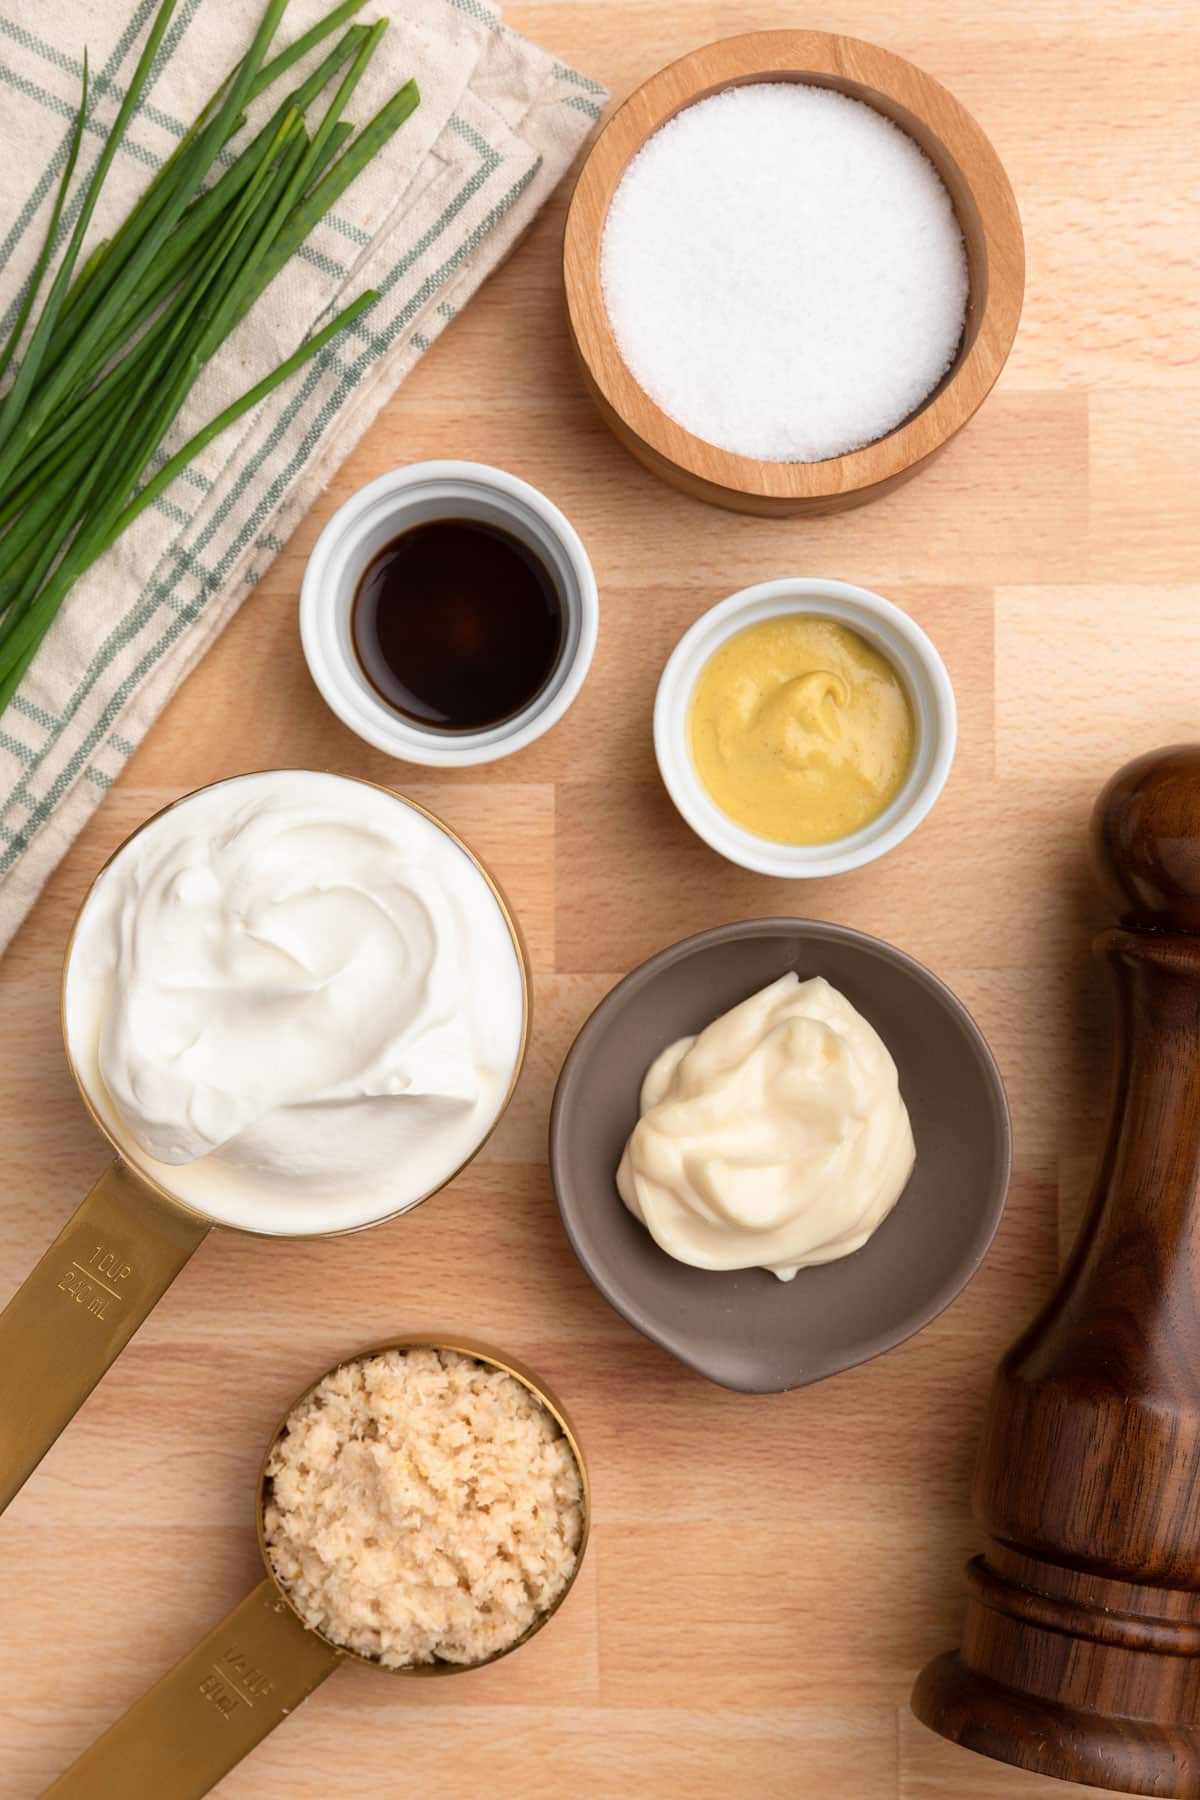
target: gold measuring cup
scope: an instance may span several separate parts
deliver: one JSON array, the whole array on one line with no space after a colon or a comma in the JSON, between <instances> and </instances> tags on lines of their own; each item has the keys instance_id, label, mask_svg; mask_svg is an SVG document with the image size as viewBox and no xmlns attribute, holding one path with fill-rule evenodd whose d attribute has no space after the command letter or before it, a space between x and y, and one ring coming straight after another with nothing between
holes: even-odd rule
<instances>
[{"instance_id":1,"label":"gold measuring cup","mask_svg":"<svg viewBox=\"0 0 1200 1800\"><path fill-rule=\"evenodd\" d=\"M76 916L65 953L62 988L62 1027L67 1059L88 1113L118 1155L0 1315L0 1513L6 1507L213 1226L260 1236L279 1236L216 1219L186 1203L119 1141L90 1098L70 1042L66 1006L67 979L78 928L103 876L136 838L164 815L210 789L202 787L161 809L124 840L98 873ZM510 1085L492 1124L463 1164L416 1202L354 1226L294 1235L333 1236L368 1228L409 1211L456 1178L480 1150L508 1107L523 1065L529 1035L530 987L528 963L518 926L498 885L467 845L430 811L378 784L354 781L354 785L374 788L428 820L469 858L490 888L509 933L520 970L523 1011L519 1044ZM254 776L237 776L209 787L231 787Z\"/></svg>"},{"instance_id":2,"label":"gold measuring cup","mask_svg":"<svg viewBox=\"0 0 1200 1800\"><path fill-rule=\"evenodd\" d=\"M269 1456L289 1417L325 1375L321 1375L292 1403L272 1434L259 1472L256 1500L258 1542L267 1577L44 1792L43 1800L199 1800L345 1660L384 1666L343 1647L303 1623L273 1571L265 1541L264 1517ZM334 1368L394 1349L423 1348L459 1352L514 1376L540 1401L562 1430L581 1474L583 1524L575 1568L562 1593L514 1644L474 1664L435 1663L385 1671L390 1674L425 1677L459 1673L500 1659L530 1640L558 1610L578 1575L590 1531L590 1493L586 1467L577 1438L563 1411L535 1377L518 1364L469 1341L435 1342L423 1336L393 1340L342 1359Z\"/></svg>"}]
</instances>

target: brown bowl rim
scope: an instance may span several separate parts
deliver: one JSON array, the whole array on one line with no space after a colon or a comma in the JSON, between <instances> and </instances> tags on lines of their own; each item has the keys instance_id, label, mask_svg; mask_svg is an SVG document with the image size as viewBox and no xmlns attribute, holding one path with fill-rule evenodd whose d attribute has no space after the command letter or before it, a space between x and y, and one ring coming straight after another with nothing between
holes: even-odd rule
<instances>
[{"instance_id":1,"label":"brown bowl rim","mask_svg":"<svg viewBox=\"0 0 1200 1800\"><path fill-rule=\"evenodd\" d=\"M735 1391L755 1394L791 1391L844 1372L891 1350L922 1331L950 1305L973 1279L990 1249L1004 1212L1011 1177L1013 1140L1011 1116L1004 1080L983 1032L960 998L924 964L885 940L850 927L817 920L777 916L721 925L689 936L652 955L617 982L590 1013L575 1038L560 1071L552 1102L549 1132L549 1163L556 1203L568 1241L583 1270L607 1302L639 1332L703 1378ZM624 1298L620 1288L581 1246L570 1207L564 1204L563 1193L570 1186L565 1148L581 1065L592 1040L606 1031L632 993L652 982L664 969L715 946L734 941L778 936L844 944L896 967L933 994L957 1024L977 1058L987 1086L998 1153L997 1168L971 1240L971 1248L951 1276L941 1282L899 1328L863 1337L849 1357L809 1369L796 1381L739 1383L723 1380L694 1356L671 1328L662 1326ZM647 1235L653 1253L665 1256Z\"/></svg>"},{"instance_id":2,"label":"brown bowl rim","mask_svg":"<svg viewBox=\"0 0 1200 1800\"><path fill-rule=\"evenodd\" d=\"M970 420L999 378L1015 338L1024 296L1024 245L1019 213L1005 170L983 130L950 91L909 61L868 41L828 32L776 30L740 34L699 47L656 71L623 102L595 141L578 176L564 227L563 264L568 321L574 344L594 393L652 457L710 489L778 505L832 501L893 484L923 464ZM802 79L806 76L831 77L885 98L914 117L954 164L977 209L986 251L987 289L974 340L941 388L899 427L864 448L818 462L777 462L738 455L697 437L663 411L637 382L618 348L604 303L599 271L600 243L612 195L629 162L653 132L690 104L731 85L753 80ZM680 97L680 77L693 77L686 92Z\"/></svg>"}]
</instances>

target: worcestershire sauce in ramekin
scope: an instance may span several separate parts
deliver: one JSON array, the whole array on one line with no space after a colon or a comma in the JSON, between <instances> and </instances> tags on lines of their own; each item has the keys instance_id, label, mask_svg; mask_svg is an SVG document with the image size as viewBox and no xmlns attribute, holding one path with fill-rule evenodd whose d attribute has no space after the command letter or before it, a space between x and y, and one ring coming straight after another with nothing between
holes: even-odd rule
<instances>
[{"instance_id":1,"label":"worcestershire sauce in ramekin","mask_svg":"<svg viewBox=\"0 0 1200 1800\"><path fill-rule=\"evenodd\" d=\"M396 712L424 729L466 733L499 725L524 709L544 689L558 661L563 641L563 609L556 583L535 552L508 531L480 519L448 518L428 521L404 531L377 553L361 577L352 609L351 636L361 668L373 688Z\"/></svg>"}]
</instances>

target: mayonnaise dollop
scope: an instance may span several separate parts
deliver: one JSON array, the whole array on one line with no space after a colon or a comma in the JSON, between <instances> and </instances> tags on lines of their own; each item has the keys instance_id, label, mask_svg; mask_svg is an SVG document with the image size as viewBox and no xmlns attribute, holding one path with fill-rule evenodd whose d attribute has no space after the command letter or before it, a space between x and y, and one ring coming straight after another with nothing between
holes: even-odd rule
<instances>
[{"instance_id":1,"label":"mayonnaise dollop","mask_svg":"<svg viewBox=\"0 0 1200 1800\"><path fill-rule=\"evenodd\" d=\"M798 1269L847 1256L865 1243L899 1199L915 1163L915 1145L893 1058L874 1029L841 993L820 977L802 982L790 972L712 1022L698 1035L671 1044L650 1066L641 1091L641 1117L627 1144L616 1178L621 1199L667 1253L685 1263L714 1271L761 1267L789 1281Z\"/></svg>"},{"instance_id":2,"label":"mayonnaise dollop","mask_svg":"<svg viewBox=\"0 0 1200 1800\"><path fill-rule=\"evenodd\" d=\"M67 975L66 1012L69 1044L87 1093L115 1137L172 1192L215 1218L263 1232L307 1232L349 1228L406 1208L450 1176L476 1149L504 1105L521 1048L525 1006L521 964L500 904L477 866L449 835L396 796L330 774L293 771L246 776L202 790L162 815L128 842L94 887L77 928Z\"/></svg>"}]
</instances>

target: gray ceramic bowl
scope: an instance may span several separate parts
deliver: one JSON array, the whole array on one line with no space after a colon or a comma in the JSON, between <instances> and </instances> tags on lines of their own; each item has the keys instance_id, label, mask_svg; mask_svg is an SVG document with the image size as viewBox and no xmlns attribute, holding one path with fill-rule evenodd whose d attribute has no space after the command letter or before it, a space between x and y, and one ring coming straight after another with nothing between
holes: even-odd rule
<instances>
[{"instance_id":1,"label":"gray ceramic bowl","mask_svg":"<svg viewBox=\"0 0 1200 1800\"><path fill-rule=\"evenodd\" d=\"M601 1293L635 1327L706 1378L742 1392L773 1392L806 1385L869 1359L909 1338L939 1314L971 1279L990 1245L1003 1209L1010 1169L1011 1129L1003 1083L986 1041L960 1001L922 965L882 941L834 924L774 918L730 925L693 936L655 955L617 985L582 1027L560 1074L550 1121L550 1162L560 1213L576 1256ZM828 978L878 1030L896 1061L918 1148L914 1174L893 1211L863 1249L840 1261L802 1271L788 1284L759 1269L729 1273L698 1270L667 1256L620 1202L614 1179L623 1146L636 1119L642 1074L658 1053L789 970Z\"/></svg>"}]
</instances>

